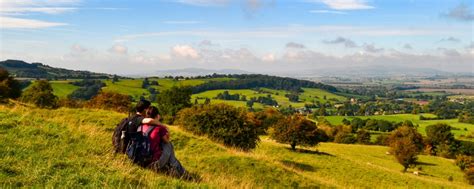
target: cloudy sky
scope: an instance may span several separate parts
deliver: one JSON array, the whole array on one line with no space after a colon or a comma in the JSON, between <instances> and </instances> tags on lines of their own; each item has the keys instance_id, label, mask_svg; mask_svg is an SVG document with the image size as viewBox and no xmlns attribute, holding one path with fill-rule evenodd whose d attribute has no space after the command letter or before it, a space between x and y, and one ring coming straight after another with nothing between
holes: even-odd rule
<instances>
[{"instance_id":1,"label":"cloudy sky","mask_svg":"<svg viewBox=\"0 0 474 189\"><path fill-rule=\"evenodd\" d=\"M73 69L81 69L111 73L128 74L180 68L237 69L255 72L270 73L292 72L338 68L375 66L405 68L431 68L453 72L474 72L474 1L469 0L247 0L25 0L0 0L0 59L18 59L30 62L41 62L49 65Z\"/></svg>"}]
</instances>

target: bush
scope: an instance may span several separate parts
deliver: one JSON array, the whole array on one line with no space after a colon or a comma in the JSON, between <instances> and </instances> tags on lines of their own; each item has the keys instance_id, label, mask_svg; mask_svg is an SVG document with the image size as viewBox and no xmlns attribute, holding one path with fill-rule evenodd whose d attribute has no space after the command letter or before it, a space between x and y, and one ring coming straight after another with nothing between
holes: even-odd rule
<instances>
[{"instance_id":1,"label":"bush","mask_svg":"<svg viewBox=\"0 0 474 189\"><path fill-rule=\"evenodd\" d=\"M458 155L457 157L456 155L456 159L455 163L463 172L466 168L470 168L468 167L474 166L474 162L471 156L462 155Z\"/></svg>"},{"instance_id":2,"label":"bush","mask_svg":"<svg viewBox=\"0 0 474 189\"><path fill-rule=\"evenodd\" d=\"M455 142L454 136L451 132L451 126L448 125L443 123L439 123L437 124L431 125L426 127L427 138L426 139L425 143L432 147L432 152L430 153L435 155L440 152L443 152L444 155L447 156L450 154L455 153L450 149L452 144Z\"/></svg>"},{"instance_id":3,"label":"bush","mask_svg":"<svg viewBox=\"0 0 474 189\"><path fill-rule=\"evenodd\" d=\"M357 131L357 135L356 137L357 143L364 144L370 144L371 135L370 134L368 131L362 129Z\"/></svg>"},{"instance_id":4,"label":"bush","mask_svg":"<svg viewBox=\"0 0 474 189\"><path fill-rule=\"evenodd\" d=\"M116 93L108 92L101 92L96 96L88 102L86 104L87 107L91 108L95 108L108 110L112 110L120 112L129 112L131 108L131 98L130 96Z\"/></svg>"},{"instance_id":5,"label":"bush","mask_svg":"<svg viewBox=\"0 0 474 189\"><path fill-rule=\"evenodd\" d=\"M84 101L71 99L67 98L61 98L60 100L59 98L58 105L60 107L76 108L80 108L84 107Z\"/></svg>"},{"instance_id":6,"label":"bush","mask_svg":"<svg viewBox=\"0 0 474 189\"><path fill-rule=\"evenodd\" d=\"M346 131L342 131L337 133L334 139L334 142L338 143L347 144L353 144L357 141L354 135L354 134L351 133Z\"/></svg>"},{"instance_id":7,"label":"bush","mask_svg":"<svg viewBox=\"0 0 474 189\"><path fill-rule=\"evenodd\" d=\"M292 149L295 150L297 145L306 146L313 146L319 143L322 139L322 132L318 131L317 127L314 122L306 119L303 116L294 114L296 115L288 116L284 119L282 119L278 122L271 128L270 137L278 142L283 143L290 144Z\"/></svg>"},{"instance_id":8,"label":"bush","mask_svg":"<svg viewBox=\"0 0 474 189\"><path fill-rule=\"evenodd\" d=\"M44 80L40 80L35 82L32 85L24 91L20 99L21 101L34 104L39 107L42 108L56 108L58 104L58 97L53 94L53 90L51 86L48 81Z\"/></svg>"},{"instance_id":9,"label":"bush","mask_svg":"<svg viewBox=\"0 0 474 189\"><path fill-rule=\"evenodd\" d=\"M253 115L256 120L258 120L257 128L258 130L258 134L260 135L267 134L267 130L274 125L284 118L283 114L282 114L276 109L272 108L268 108L263 111L257 112Z\"/></svg>"},{"instance_id":10,"label":"bush","mask_svg":"<svg viewBox=\"0 0 474 189\"><path fill-rule=\"evenodd\" d=\"M417 155L422 151L423 147L423 139L420 133L417 132L415 128L406 126L402 126L392 132L389 138L389 146L390 144L392 154L394 154L397 160L404 168L404 173L408 168L408 167L415 164L417 159Z\"/></svg>"},{"instance_id":11,"label":"bush","mask_svg":"<svg viewBox=\"0 0 474 189\"><path fill-rule=\"evenodd\" d=\"M13 98L13 99L17 98L21 96L21 84L11 76L9 74L7 70L0 67L0 102L3 101L8 98Z\"/></svg>"},{"instance_id":12,"label":"bush","mask_svg":"<svg viewBox=\"0 0 474 189\"><path fill-rule=\"evenodd\" d=\"M102 81L98 80L95 80L85 79L81 81L72 82L71 84L78 86L81 86L70 94L69 93L68 98L76 100L90 100L100 92L102 87L106 86L105 85Z\"/></svg>"},{"instance_id":13,"label":"bush","mask_svg":"<svg viewBox=\"0 0 474 189\"><path fill-rule=\"evenodd\" d=\"M474 185L474 166L472 166L467 170L465 172L465 178L468 182L469 184Z\"/></svg>"},{"instance_id":14,"label":"bush","mask_svg":"<svg viewBox=\"0 0 474 189\"><path fill-rule=\"evenodd\" d=\"M222 143L227 146L236 147L245 150L249 150L255 148L259 140L255 123L249 118L246 110L242 108L238 108L225 104L217 104L213 105L200 105L183 109L176 115L176 123L181 126L186 130L198 135L207 135L212 140Z\"/></svg>"},{"instance_id":15,"label":"bush","mask_svg":"<svg viewBox=\"0 0 474 189\"><path fill-rule=\"evenodd\" d=\"M385 134L382 134L378 135L375 142L373 143L377 145L388 146L389 144L389 140L388 142L389 136L390 135Z\"/></svg>"}]
</instances>

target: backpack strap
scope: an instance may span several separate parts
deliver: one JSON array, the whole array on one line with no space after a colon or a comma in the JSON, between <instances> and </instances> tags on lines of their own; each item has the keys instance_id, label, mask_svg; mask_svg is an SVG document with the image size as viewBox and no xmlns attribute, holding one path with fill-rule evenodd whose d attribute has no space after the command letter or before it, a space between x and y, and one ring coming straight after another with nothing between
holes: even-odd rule
<instances>
[{"instance_id":1,"label":"backpack strap","mask_svg":"<svg viewBox=\"0 0 474 189\"><path fill-rule=\"evenodd\" d=\"M155 126L149 126L148 130L144 133L145 135L144 136L148 137L150 134L155 128ZM142 127L141 125L140 127Z\"/></svg>"}]
</instances>

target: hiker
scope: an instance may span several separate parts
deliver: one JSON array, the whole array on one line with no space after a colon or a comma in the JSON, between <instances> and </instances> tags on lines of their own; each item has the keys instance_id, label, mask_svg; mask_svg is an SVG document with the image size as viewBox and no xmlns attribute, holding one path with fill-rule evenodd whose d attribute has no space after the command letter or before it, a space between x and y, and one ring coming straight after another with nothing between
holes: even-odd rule
<instances>
[{"instance_id":1,"label":"hiker","mask_svg":"<svg viewBox=\"0 0 474 189\"><path fill-rule=\"evenodd\" d=\"M115 153L125 153L125 151L130 142L130 134L136 132L138 127L143 124L153 124L155 125L160 124L159 120L151 119L145 119L145 114L146 110L150 107L151 103L149 101L141 99L137 104L135 108L135 114L123 119L117 126L114 132L112 141L115 149Z\"/></svg>"},{"instance_id":2,"label":"hiker","mask_svg":"<svg viewBox=\"0 0 474 189\"><path fill-rule=\"evenodd\" d=\"M158 172L167 172L173 176L180 177L184 177L187 175L186 171L182 166L180 162L176 159L172 143L170 141L170 136L167 127L160 123L158 124L153 124L159 121L160 117L157 107L151 106L146 112L146 118L153 119L150 124L145 124L141 126L143 128L138 128L138 131L147 131L151 127L155 127L149 135L150 144L153 154L152 161L148 167Z\"/></svg>"}]
</instances>

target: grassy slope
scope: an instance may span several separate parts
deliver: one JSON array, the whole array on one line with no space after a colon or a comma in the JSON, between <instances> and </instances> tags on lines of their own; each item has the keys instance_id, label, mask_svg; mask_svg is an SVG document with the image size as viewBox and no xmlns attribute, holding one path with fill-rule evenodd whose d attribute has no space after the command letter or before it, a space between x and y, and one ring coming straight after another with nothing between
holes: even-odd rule
<instances>
[{"instance_id":1,"label":"grassy slope","mask_svg":"<svg viewBox=\"0 0 474 189\"><path fill-rule=\"evenodd\" d=\"M69 83L71 81L50 81L50 83L53 89L54 93L54 95L58 96L60 98L65 98L75 90L79 88L78 86L73 85Z\"/></svg>"},{"instance_id":2,"label":"grassy slope","mask_svg":"<svg viewBox=\"0 0 474 189\"><path fill-rule=\"evenodd\" d=\"M418 130L425 135L426 131L425 130L427 126L438 123L445 123L450 125L456 128L459 128L459 130L451 130L457 138L461 135L466 135L474 131L474 125L466 123L459 123L457 119L441 120L419 120L420 115L406 114L397 114L393 115L388 115L366 116L354 116L365 119L369 118L374 119L381 119L390 121L401 122L405 120L411 120L414 124L418 124L419 126ZM343 118L350 119L354 117L338 116L325 116L326 119L333 124L342 124ZM425 114L425 116L433 116L435 115ZM466 127L467 131L464 130Z\"/></svg>"},{"instance_id":3,"label":"grassy slope","mask_svg":"<svg viewBox=\"0 0 474 189\"><path fill-rule=\"evenodd\" d=\"M254 187L287 188L293 186L392 188L400 187L435 188L447 187L452 188L469 188L463 180L461 171L449 160L437 157L420 156L425 175L418 176L408 173L400 173L402 167L394 161L394 157L385 155L386 147L324 143L316 148L309 148L309 153L297 153L289 151L287 146L270 141L264 137L258 148L252 152L246 153L223 147L210 141L206 138L194 136L175 127L171 127L172 138L179 158L188 170L201 176L203 181L197 183L178 180L131 165L123 156L113 156L111 152L110 136L115 123L124 115L108 111L72 109L43 110L20 107L10 107L0 106L0 187L10 186L73 187L81 186L114 188L119 187L157 187L161 186L208 187ZM455 179L452 183L447 180L450 175Z\"/></svg>"},{"instance_id":4,"label":"grassy slope","mask_svg":"<svg viewBox=\"0 0 474 189\"><path fill-rule=\"evenodd\" d=\"M288 98L284 96L289 92L282 90L276 90L263 88L261 89L265 91L271 93L272 97L277 101L280 106L287 106L291 105L293 107L299 108L303 107L306 103L310 104L314 101L319 101L323 103L332 98L338 99L338 100L342 101L346 100L346 98L320 89L304 88L304 92L300 94L300 102L290 102ZM212 98L216 97L219 93L223 93L225 91L229 91L229 94L236 94L245 95L249 99L253 97L266 96L269 94L263 93L257 93L256 91L249 89L242 89L238 90L211 90L196 94L193 95L193 99L199 97L208 98ZM223 100L219 100L215 102L223 102L239 106L245 106L245 102L240 102ZM261 104L256 104L255 108L260 108ZM326 96L327 100L324 100L324 96Z\"/></svg>"}]
</instances>

